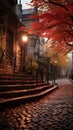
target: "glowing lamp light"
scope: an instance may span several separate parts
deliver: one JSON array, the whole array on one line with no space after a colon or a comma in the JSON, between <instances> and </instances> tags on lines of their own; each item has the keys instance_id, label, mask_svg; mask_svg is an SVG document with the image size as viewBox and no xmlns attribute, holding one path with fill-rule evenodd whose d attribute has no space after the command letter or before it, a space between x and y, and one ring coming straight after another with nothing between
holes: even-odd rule
<instances>
[{"instance_id":1,"label":"glowing lamp light","mask_svg":"<svg viewBox=\"0 0 73 130\"><path fill-rule=\"evenodd\" d=\"M57 64L57 61L55 61L55 64Z\"/></svg>"},{"instance_id":2,"label":"glowing lamp light","mask_svg":"<svg viewBox=\"0 0 73 130\"><path fill-rule=\"evenodd\" d=\"M22 40L23 42L27 42L28 41L28 37L29 36L26 35L22 36Z\"/></svg>"}]
</instances>

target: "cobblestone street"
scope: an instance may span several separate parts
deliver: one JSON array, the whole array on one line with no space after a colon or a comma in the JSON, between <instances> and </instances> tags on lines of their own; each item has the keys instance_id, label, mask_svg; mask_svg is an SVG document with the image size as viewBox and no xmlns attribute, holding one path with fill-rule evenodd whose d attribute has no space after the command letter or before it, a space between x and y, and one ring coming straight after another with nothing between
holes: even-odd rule
<instances>
[{"instance_id":1,"label":"cobblestone street","mask_svg":"<svg viewBox=\"0 0 73 130\"><path fill-rule=\"evenodd\" d=\"M40 99L30 103L22 104L19 106L11 108L6 108L2 111L0 113L0 130L73 130L73 85L66 85L62 86L61 86L57 89L51 93L47 95Z\"/></svg>"},{"instance_id":2,"label":"cobblestone street","mask_svg":"<svg viewBox=\"0 0 73 130\"><path fill-rule=\"evenodd\" d=\"M0 0L0 130L73 130L73 0Z\"/></svg>"}]
</instances>

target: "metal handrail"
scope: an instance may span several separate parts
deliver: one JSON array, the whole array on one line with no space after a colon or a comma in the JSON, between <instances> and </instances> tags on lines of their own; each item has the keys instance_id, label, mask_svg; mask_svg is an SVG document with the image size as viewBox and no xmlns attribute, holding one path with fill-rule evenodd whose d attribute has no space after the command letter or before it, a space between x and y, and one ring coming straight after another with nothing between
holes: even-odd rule
<instances>
[{"instance_id":1,"label":"metal handrail","mask_svg":"<svg viewBox=\"0 0 73 130\"><path fill-rule=\"evenodd\" d=\"M10 61L13 61L13 58L6 50L5 53L8 59L10 59Z\"/></svg>"},{"instance_id":2,"label":"metal handrail","mask_svg":"<svg viewBox=\"0 0 73 130\"><path fill-rule=\"evenodd\" d=\"M19 62L20 60L19 61L20 57L16 56L11 56L8 52L8 51L3 49L2 53L0 57L0 63L3 63L3 60L5 56L6 58L10 63L13 68L13 72L17 71L16 70L16 66L23 66L22 63L18 63L20 62L16 63L16 59L18 59Z\"/></svg>"},{"instance_id":3,"label":"metal handrail","mask_svg":"<svg viewBox=\"0 0 73 130\"><path fill-rule=\"evenodd\" d=\"M3 59L5 51L3 51L1 56L0 59L0 64L3 60Z\"/></svg>"},{"instance_id":4,"label":"metal handrail","mask_svg":"<svg viewBox=\"0 0 73 130\"><path fill-rule=\"evenodd\" d=\"M15 72L16 62L16 57L12 56L5 50L5 54L7 59L11 62L12 62L13 70L13 72Z\"/></svg>"}]
</instances>

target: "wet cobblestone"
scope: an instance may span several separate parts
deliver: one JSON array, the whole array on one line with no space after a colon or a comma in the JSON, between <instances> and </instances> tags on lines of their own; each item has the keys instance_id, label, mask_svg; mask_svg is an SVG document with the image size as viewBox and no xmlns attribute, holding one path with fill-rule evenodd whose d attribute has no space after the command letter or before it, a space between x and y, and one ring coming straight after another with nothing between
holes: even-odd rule
<instances>
[{"instance_id":1,"label":"wet cobblestone","mask_svg":"<svg viewBox=\"0 0 73 130\"><path fill-rule=\"evenodd\" d=\"M73 86L71 85L65 85L67 86L62 86L57 89L51 93L40 99L30 103L22 104L19 106L11 108L6 108L2 111L0 113L0 130L73 130Z\"/></svg>"}]
</instances>

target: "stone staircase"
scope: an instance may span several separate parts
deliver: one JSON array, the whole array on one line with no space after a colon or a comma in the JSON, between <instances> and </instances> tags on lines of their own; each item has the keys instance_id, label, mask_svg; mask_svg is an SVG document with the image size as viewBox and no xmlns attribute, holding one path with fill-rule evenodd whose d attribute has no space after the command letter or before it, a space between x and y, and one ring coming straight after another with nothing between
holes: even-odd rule
<instances>
[{"instance_id":1,"label":"stone staircase","mask_svg":"<svg viewBox=\"0 0 73 130\"><path fill-rule=\"evenodd\" d=\"M36 99L48 93L49 92L50 92L57 88L58 86L55 85L54 87L53 85L46 83L42 82L39 80L37 84L36 79L36 77L34 76L23 75L17 74L19 75L15 74L1 74L0 77L0 106L11 105L13 105L19 103L25 102Z\"/></svg>"}]
</instances>

